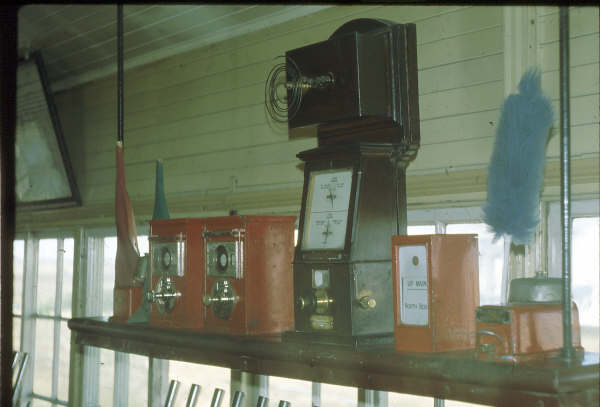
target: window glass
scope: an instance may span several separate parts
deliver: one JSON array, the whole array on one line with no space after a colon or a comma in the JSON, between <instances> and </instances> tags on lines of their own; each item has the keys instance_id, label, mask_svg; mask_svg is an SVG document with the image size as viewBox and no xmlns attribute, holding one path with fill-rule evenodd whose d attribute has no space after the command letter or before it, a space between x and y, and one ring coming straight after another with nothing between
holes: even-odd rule
<instances>
[{"instance_id":1,"label":"window glass","mask_svg":"<svg viewBox=\"0 0 600 407\"><path fill-rule=\"evenodd\" d=\"M103 276L102 307L102 316L112 316L113 312L113 290L115 282L115 263L117 244L117 237L105 237L104 242Z\"/></svg>"},{"instance_id":2,"label":"window glass","mask_svg":"<svg viewBox=\"0 0 600 407\"><path fill-rule=\"evenodd\" d=\"M433 398L429 397L419 396L408 394L397 393L393 392L388 392L388 405L391 407L400 406L423 407L432 407L434 402Z\"/></svg>"},{"instance_id":3,"label":"window glass","mask_svg":"<svg viewBox=\"0 0 600 407\"><path fill-rule=\"evenodd\" d=\"M68 238L63 240L63 276L62 291L61 312L61 316L65 318L71 318L72 314L71 310L72 306L72 296L73 274L74 250L74 238Z\"/></svg>"},{"instance_id":4,"label":"window glass","mask_svg":"<svg viewBox=\"0 0 600 407\"><path fill-rule=\"evenodd\" d=\"M55 315L54 307L56 290L56 277L57 255L57 239L40 239L39 244L38 271L37 288L37 313L44 315Z\"/></svg>"},{"instance_id":5,"label":"window glass","mask_svg":"<svg viewBox=\"0 0 600 407\"><path fill-rule=\"evenodd\" d=\"M34 364L28 368L33 369L33 389L34 393L48 397L51 397L52 385L52 372L54 333L53 329L54 321L47 319L37 319L36 323L35 342L35 357Z\"/></svg>"},{"instance_id":6,"label":"window glass","mask_svg":"<svg viewBox=\"0 0 600 407\"><path fill-rule=\"evenodd\" d=\"M483 406L485 405L469 403L460 401L449 400L445 400L445 407L476 407Z\"/></svg>"},{"instance_id":7,"label":"window glass","mask_svg":"<svg viewBox=\"0 0 600 407\"><path fill-rule=\"evenodd\" d=\"M13 314L21 314L22 312L23 271L24 257L24 240L15 240L13 243Z\"/></svg>"},{"instance_id":8,"label":"window glass","mask_svg":"<svg viewBox=\"0 0 600 407\"><path fill-rule=\"evenodd\" d=\"M128 397L130 406L144 406L148 404L147 400L148 392L148 372L149 364L148 357L133 354L129 354L129 393ZM184 397L180 394L180 398Z\"/></svg>"},{"instance_id":9,"label":"window glass","mask_svg":"<svg viewBox=\"0 0 600 407\"><path fill-rule=\"evenodd\" d=\"M14 317L13 320L13 351L20 351L21 339L20 340L21 332L21 325L22 321L20 317Z\"/></svg>"},{"instance_id":10,"label":"window glass","mask_svg":"<svg viewBox=\"0 0 600 407\"><path fill-rule=\"evenodd\" d=\"M577 218L573 220L572 231L572 250L571 263L572 275L572 297L578 307L581 330L581 337L582 345L586 351L599 352L599 323L600 319L599 304L600 255L599 251L600 243L599 239L600 233L598 216L588 218Z\"/></svg>"},{"instance_id":11,"label":"window glass","mask_svg":"<svg viewBox=\"0 0 600 407\"><path fill-rule=\"evenodd\" d=\"M464 224L448 224L446 228L446 233L451 234L478 234L479 262L479 276L480 298L480 305L486 305L499 304L502 302L501 293L501 289L504 249L504 239L501 238L494 242L494 234L489 231L487 226L483 223L468 223Z\"/></svg>"},{"instance_id":12,"label":"window glass","mask_svg":"<svg viewBox=\"0 0 600 407\"><path fill-rule=\"evenodd\" d=\"M177 398L174 407L184 407L186 399L192 384L197 384L201 386L201 390L198 396L197 406L210 406L215 387L225 390L221 406L228 406L230 403L230 369L221 367L174 361L169 361L169 380L177 379L180 383L178 394L185 395Z\"/></svg>"},{"instance_id":13,"label":"window glass","mask_svg":"<svg viewBox=\"0 0 600 407\"><path fill-rule=\"evenodd\" d=\"M424 235L435 234L435 225L410 225L408 226L407 227L407 234L410 235Z\"/></svg>"},{"instance_id":14,"label":"window glass","mask_svg":"<svg viewBox=\"0 0 600 407\"><path fill-rule=\"evenodd\" d=\"M60 321L60 341L58 363L57 391L58 391L57 395L59 400L68 400L69 369L70 347L71 332L67 325L67 321Z\"/></svg>"},{"instance_id":15,"label":"window glass","mask_svg":"<svg viewBox=\"0 0 600 407\"><path fill-rule=\"evenodd\" d=\"M310 406L312 401L312 382L308 381L292 379L274 376L269 376L269 394L270 404L277 405L281 399L290 402L292 406Z\"/></svg>"},{"instance_id":16,"label":"window glass","mask_svg":"<svg viewBox=\"0 0 600 407\"><path fill-rule=\"evenodd\" d=\"M37 399L33 399L31 405L33 407L53 407L52 403L49 402L44 400Z\"/></svg>"},{"instance_id":17,"label":"window glass","mask_svg":"<svg viewBox=\"0 0 600 407\"><path fill-rule=\"evenodd\" d=\"M327 384L323 383L321 386L321 406L351 407L355 407L357 403L358 393L357 388L351 387Z\"/></svg>"},{"instance_id":18,"label":"window glass","mask_svg":"<svg viewBox=\"0 0 600 407\"><path fill-rule=\"evenodd\" d=\"M103 407L113 407L114 379L114 360L115 356L113 351L105 349L100 349L99 356L100 361L99 378L99 405Z\"/></svg>"},{"instance_id":19,"label":"window glass","mask_svg":"<svg viewBox=\"0 0 600 407\"><path fill-rule=\"evenodd\" d=\"M137 241L138 239L138 246L140 254L140 255L144 255L145 253L149 253L149 243L148 236L146 235L139 235Z\"/></svg>"}]
</instances>

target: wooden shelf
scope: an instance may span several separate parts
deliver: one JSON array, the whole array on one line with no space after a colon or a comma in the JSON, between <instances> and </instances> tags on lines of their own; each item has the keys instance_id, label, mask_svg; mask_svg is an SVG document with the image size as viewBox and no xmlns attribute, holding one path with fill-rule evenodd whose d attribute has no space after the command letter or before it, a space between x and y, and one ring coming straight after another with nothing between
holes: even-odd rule
<instances>
[{"instance_id":1,"label":"wooden shelf","mask_svg":"<svg viewBox=\"0 0 600 407\"><path fill-rule=\"evenodd\" d=\"M250 338L202 334L188 331L176 331L154 328L149 326L110 322L103 318L74 318L68 323L77 344L106 348L117 351L168 359L226 367L264 375L270 375L372 389L405 393L485 404L511 407L520 406L598 406L600 398L600 363L598 354L587 353L583 359L568 365L558 359L516 365L478 361L473 358L473 352L457 352L434 355L427 354L397 353L392 350L359 352L334 346L267 341Z\"/></svg>"}]
</instances>

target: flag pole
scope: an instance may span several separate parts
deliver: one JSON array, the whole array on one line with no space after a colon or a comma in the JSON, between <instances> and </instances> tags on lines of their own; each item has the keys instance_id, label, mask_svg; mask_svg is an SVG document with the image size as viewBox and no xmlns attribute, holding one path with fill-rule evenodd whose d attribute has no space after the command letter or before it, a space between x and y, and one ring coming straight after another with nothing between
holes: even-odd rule
<instances>
[{"instance_id":1,"label":"flag pole","mask_svg":"<svg viewBox=\"0 0 600 407\"><path fill-rule=\"evenodd\" d=\"M118 136L118 141L123 143L123 125L124 113L123 103L124 99L123 84L123 5L118 3L117 8L117 91L118 97L117 114Z\"/></svg>"}]
</instances>

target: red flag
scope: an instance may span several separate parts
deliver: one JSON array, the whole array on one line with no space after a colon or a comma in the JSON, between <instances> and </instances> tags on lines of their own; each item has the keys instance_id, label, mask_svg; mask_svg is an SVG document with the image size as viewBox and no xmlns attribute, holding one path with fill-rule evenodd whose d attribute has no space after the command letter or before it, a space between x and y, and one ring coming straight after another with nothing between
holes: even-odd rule
<instances>
[{"instance_id":1,"label":"red flag","mask_svg":"<svg viewBox=\"0 0 600 407\"><path fill-rule=\"evenodd\" d=\"M139 256L139 251L137 243L137 235L134 216L126 186L125 179L124 156L122 142L117 141L116 148L116 179L115 202L115 218L117 230L117 248L115 264L115 288L124 288L134 286L133 282L136 271L136 266Z\"/></svg>"}]
</instances>

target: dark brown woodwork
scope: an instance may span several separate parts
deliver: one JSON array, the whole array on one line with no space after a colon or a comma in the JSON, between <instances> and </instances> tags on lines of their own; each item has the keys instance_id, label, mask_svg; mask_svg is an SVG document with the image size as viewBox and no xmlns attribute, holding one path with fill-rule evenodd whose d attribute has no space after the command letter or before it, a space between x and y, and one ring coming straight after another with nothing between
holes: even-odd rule
<instances>
[{"instance_id":1,"label":"dark brown woodwork","mask_svg":"<svg viewBox=\"0 0 600 407\"><path fill-rule=\"evenodd\" d=\"M402 149L390 144L350 143L327 145L299 153L298 157L306 162L304 188L300 218L299 239L294 258L294 298L311 298L315 295L312 283L312 270L317 269L329 270L331 287L327 290L333 301L330 310L326 315L333 317L333 328L328 330L315 329L311 324L312 310L295 306L295 333L286 334L286 340L331 343L353 346L368 346L390 344L393 340L393 299L391 249L392 235L406 233L406 214L405 163ZM303 250L304 230L306 226L307 200L310 176L316 170L352 168L352 177L345 243L343 250ZM360 298L367 294L377 302L374 308L362 308L359 303Z\"/></svg>"},{"instance_id":2,"label":"dark brown woodwork","mask_svg":"<svg viewBox=\"0 0 600 407\"><path fill-rule=\"evenodd\" d=\"M517 365L476 360L474 350L434 354L403 353L392 351L358 352L338 346L261 341L247 336L230 336L198 333L186 330L168 330L142 325L111 323L101 318L75 318L68 322L76 343L160 358L221 366L257 374L270 375L385 391L390 391L506 407L522 406L527 407L597 406L599 402L600 374L599 354L586 353L583 359L567 364L558 359L528 362Z\"/></svg>"},{"instance_id":3,"label":"dark brown woodwork","mask_svg":"<svg viewBox=\"0 0 600 407\"><path fill-rule=\"evenodd\" d=\"M301 103L297 112L290 112L288 122L290 130L305 127L318 127L319 145L335 144L346 141L393 143L399 145L407 155L415 155L420 140L419 122L416 35L415 24L397 24L386 20L370 19L357 19L344 24L333 33L328 40L286 52L288 81L295 81L289 74L298 68L302 77L314 78L325 75L333 75L334 85L303 91Z\"/></svg>"}]
</instances>

